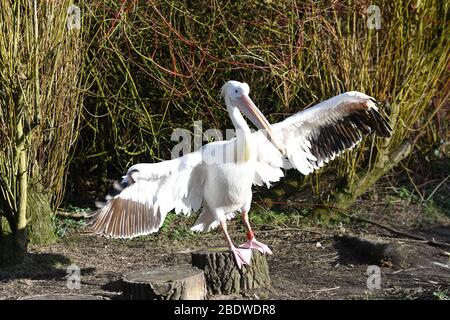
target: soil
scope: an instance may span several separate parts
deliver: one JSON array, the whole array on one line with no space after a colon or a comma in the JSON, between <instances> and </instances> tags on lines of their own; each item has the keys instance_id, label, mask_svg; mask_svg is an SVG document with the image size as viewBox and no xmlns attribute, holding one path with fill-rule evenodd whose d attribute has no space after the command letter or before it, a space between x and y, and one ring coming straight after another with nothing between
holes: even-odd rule
<instances>
[{"instance_id":1,"label":"soil","mask_svg":"<svg viewBox=\"0 0 450 320\"><path fill-rule=\"evenodd\" d=\"M450 291L450 266L449 248L438 248L421 242L396 235L371 224L348 221L322 227L312 224L306 226L292 220L291 225L255 226L257 238L271 247L275 254L267 256L273 288L232 296L214 296L209 299L429 299L448 298ZM135 270L154 267L172 266L191 262L191 252L208 247L223 245L224 241L219 231L195 235L183 231L194 219L179 217L172 220L171 225L160 233L129 240L112 240L86 234L83 227L72 228L55 244L42 247L31 247L24 262L20 265L0 270L0 299L17 299L35 295L50 294L70 294L93 295L111 299L122 299L120 280L123 274ZM445 215L429 216L419 204L412 204L402 199L383 201L367 199L356 204L352 211L364 213L364 217L418 235L450 244L450 219ZM374 263L356 254L353 246L342 242L342 235L350 235L393 244L402 249L402 262L385 260L377 262L381 269L380 288L368 289L368 267ZM66 269L70 264L80 267L81 282L79 289L69 289L70 275ZM241 223L236 218L230 224L231 235L236 243L246 240Z\"/></svg>"}]
</instances>

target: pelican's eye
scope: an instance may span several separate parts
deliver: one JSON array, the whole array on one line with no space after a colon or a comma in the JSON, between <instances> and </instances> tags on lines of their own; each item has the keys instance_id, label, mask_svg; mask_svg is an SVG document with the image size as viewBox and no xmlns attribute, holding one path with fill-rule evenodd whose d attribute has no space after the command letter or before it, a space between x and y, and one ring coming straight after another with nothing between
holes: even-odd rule
<instances>
[{"instance_id":1,"label":"pelican's eye","mask_svg":"<svg viewBox=\"0 0 450 320\"><path fill-rule=\"evenodd\" d=\"M235 89L235 93L238 93L239 92L238 89Z\"/></svg>"}]
</instances>

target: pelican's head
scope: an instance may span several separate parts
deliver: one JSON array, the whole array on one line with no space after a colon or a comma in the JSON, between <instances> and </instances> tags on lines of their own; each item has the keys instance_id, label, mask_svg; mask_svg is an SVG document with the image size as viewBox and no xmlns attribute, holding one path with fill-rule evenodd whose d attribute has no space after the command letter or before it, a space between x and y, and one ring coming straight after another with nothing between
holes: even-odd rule
<instances>
[{"instance_id":1,"label":"pelican's head","mask_svg":"<svg viewBox=\"0 0 450 320\"><path fill-rule=\"evenodd\" d=\"M232 80L230 80L223 85L221 92L222 97L230 99L235 101L240 98L244 95L248 97L250 90L250 89L248 84L244 82L244 83Z\"/></svg>"},{"instance_id":2,"label":"pelican's head","mask_svg":"<svg viewBox=\"0 0 450 320\"><path fill-rule=\"evenodd\" d=\"M232 80L230 80L222 87L221 94L225 100L228 108L236 108L240 110L257 128L265 131L269 139L280 151L283 155L285 153L285 149L275 136L269 122L256 106L249 96L250 89L248 84Z\"/></svg>"}]
</instances>

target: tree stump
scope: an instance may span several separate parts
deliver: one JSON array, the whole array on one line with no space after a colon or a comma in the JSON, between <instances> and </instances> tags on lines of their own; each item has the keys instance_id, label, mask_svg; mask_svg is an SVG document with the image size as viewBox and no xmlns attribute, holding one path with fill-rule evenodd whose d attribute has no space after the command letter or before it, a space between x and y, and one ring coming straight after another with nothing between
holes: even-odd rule
<instances>
[{"instance_id":1,"label":"tree stump","mask_svg":"<svg viewBox=\"0 0 450 320\"><path fill-rule=\"evenodd\" d=\"M267 288L271 286L271 282L269 274L269 270L266 257L257 250L253 250L253 252L250 266L244 266L240 271L235 262L233 254L225 247L209 248L192 253L192 265L204 270L208 294L239 294L251 290L261 288Z\"/></svg>"},{"instance_id":2,"label":"tree stump","mask_svg":"<svg viewBox=\"0 0 450 320\"><path fill-rule=\"evenodd\" d=\"M348 260L366 264L373 264L381 266L388 266L396 268L406 268L415 265L420 265L420 254L417 247L393 242L387 242L383 240L373 239L368 239L355 236L346 235L335 237L342 250L342 256Z\"/></svg>"},{"instance_id":3,"label":"tree stump","mask_svg":"<svg viewBox=\"0 0 450 320\"><path fill-rule=\"evenodd\" d=\"M206 288L204 272L201 270L188 265L181 265L177 266L145 270L134 271L124 275L122 282L123 295L124 299L135 300L202 300L206 298Z\"/></svg>"}]
</instances>

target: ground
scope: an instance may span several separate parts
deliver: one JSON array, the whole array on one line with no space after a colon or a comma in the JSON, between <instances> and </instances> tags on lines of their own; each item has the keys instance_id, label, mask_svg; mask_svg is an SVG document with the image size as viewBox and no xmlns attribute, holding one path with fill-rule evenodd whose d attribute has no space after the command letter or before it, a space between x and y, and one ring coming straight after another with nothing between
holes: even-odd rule
<instances>
[{"instance_id":1,"label":"ground","mask_svg":"<svg viewBox=\"0 0 450 320\"><path fill-rule=\"evenodd\" d=\"M253 292L240 296L210 298L233 299L239 298L252 299L448 299L450 292L450 257L446 254L450 248L439 248L419 241L396 235L375 225L344 218L323 226L310 219L307 210L298 211L291 208L275 208L271 211L255 207L252 217L258 239L269 245L274 253L268 260L273 288ZM124 273L138 269L190 263L191 252L209 246L220 246L224 244L222 236L218 231L202 234L191 234L187 229L194 219L170 216L160 233L131 240L111 240L87 234L82 222L63 220L60 225L61 237L57 243L43 247L31 247L25 262L20 265L0 270L0 299L16 299L32 295L56 293L67 294L90 294L112 299L121 299L120 280ZM381 199L379 194L367 196L352 207L351 213L410 233L450 244L450 220L447 214L431 203L421 203L397 190L386 194ZM407 259L400 264L393 264L389 261L381 262L381 289L369 290L367 286L369 262L356 257L351 247L343 245L340 239L344 234L401 244L407 251ZM68 277L67 268L71 264L81 268L81 289L68 289L67 284ZM235 219L229 225L235 243L243 242L245 237L240 220Z\"/></svg>"}]
</instances>

